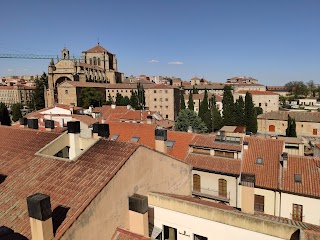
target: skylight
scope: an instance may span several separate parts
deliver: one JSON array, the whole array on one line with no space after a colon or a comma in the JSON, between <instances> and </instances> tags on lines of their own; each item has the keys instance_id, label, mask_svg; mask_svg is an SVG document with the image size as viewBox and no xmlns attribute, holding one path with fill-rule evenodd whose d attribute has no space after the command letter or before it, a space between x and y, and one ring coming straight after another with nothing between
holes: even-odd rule
<instances>
[{"instance_id":1,"label":"skylight","mask_svg":"<svg viewBox=\"0 0 320 240\"><path fill-rule=\"evenodd\" d=\"M262 165L263 163L263 158L257 158L256 160L256 164L258 164Z\"/></svg>"},{"instance_id":2,"label":"skylight","mask_svg":"<svg viewBox=\"0 0 320 240\"><path fill-rule=\"evenodd\" d=\"M131 139L132 142L138 142L140 138L139 136L133 136Z\"/></svg>"},{"instance_id":3,"label":"skylight","mask_svg":"<svg viewBox=\"0 0 320 240\"><path fill-rule=\"evenodd\" d=\"M302 183L302 175L300 174L294 174L294 181L297 183Z\"/></svg>"},{"instance_id":4,"label":"skylight","mask_svg":"<svg viewBox=\"0 0 320 240\"><path fill-rule=\"evenodd\" d=\"M173 140L167 140L167 147L169 148L173 148L175 143L175 141Z\"/></svg>"},{"instance_id":5,"label":"skylight","mask_svg":"<svg viewBox=\"0 0 320 240\"><path fill-rule=\"evenodd\" d=\"M119 134L113 134L111 138L111 140L117 140L119 136Z\"/></svg>"}]
</instances>

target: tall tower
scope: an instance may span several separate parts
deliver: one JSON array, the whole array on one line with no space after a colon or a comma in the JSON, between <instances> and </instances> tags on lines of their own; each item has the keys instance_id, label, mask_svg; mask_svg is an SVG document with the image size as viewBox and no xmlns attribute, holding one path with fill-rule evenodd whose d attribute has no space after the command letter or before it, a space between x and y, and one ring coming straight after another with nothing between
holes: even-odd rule
<instances>
[{"instance_id":1,"label":"tall tower","mask_svg":"<svg viewBox=\"0 0 320 240\"><path fill-rule=\"evenodd\" d=\"M60 52L62 53L61 56L62 56L61 59L64 60L69 60L70 59L69 50L64 47L64 49Z\"/></svg>"}]
</instances>

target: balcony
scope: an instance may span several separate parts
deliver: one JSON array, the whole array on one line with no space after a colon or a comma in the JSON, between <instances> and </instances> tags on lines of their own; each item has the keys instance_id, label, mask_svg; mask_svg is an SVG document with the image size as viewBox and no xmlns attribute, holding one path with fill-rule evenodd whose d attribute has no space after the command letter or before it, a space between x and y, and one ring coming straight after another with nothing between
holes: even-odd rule
<instances>
[{"instance_id":1,"label":"balcony","mask_svg":"<svg viewBox=\"0 0 320 240\"><path fill-rule=\"evenodd\" d=\"M198 191L195 189L193 189L192 194L195 196L202 197L214 200L225 202L229 203L230 201L230 192L228 192L225 194L219 193L219 191L217 190L212 189L208 188L200 188L200 190Z\"/></svg>"}]
</instances>

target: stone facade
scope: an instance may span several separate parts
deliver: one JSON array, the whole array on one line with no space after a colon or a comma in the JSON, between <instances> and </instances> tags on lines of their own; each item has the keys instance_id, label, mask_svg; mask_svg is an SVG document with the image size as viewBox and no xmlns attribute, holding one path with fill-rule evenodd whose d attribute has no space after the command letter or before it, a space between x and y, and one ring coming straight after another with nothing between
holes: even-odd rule
<instances>
[{"instance_id":1,"label":"stone facade","mask_svg":"<svg viewBox=\"0 0 320 240\"><path fill-rule=\"evenodd\" d=\"M122 73L118 72L116 56L105 49L99 45L93 48L86 51L82 52L81 60L71 59L68 49L64 48L61 53L61 58L56 64L52 59L48 68L48 88L45 94L46 103L46 107L50 107L59 102L59 97L58 93L57 88L62 82L67 81L89 82L108 83L115 83L122 82L123 77Z\"/></svg>"},{"instance_id":2,"label":"stone facade","mask_svg":"<svg viewBox=\"0 0 320 240\"><path fill-rule=\"evenodd\" d=\"M20 86L14 85L16 86L0 86L0 102L4 103L7 107L11 107L13 104L17 103L21 103L21 104L26 106L30 103L32 99L32 95L35 89L35 87Z\"/></svg>"}]
</instances>

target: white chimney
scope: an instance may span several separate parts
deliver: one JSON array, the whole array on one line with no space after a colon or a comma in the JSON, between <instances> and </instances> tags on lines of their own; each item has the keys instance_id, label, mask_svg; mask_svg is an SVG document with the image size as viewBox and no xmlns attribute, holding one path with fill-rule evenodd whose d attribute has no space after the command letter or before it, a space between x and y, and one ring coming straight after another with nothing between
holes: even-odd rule
<instances>
[{"instance_id":1,"label":"white chimney","mask_svg":"<svg viewBox=\"0 0 320 240\"><path fill-rule=\"evenodd\" d=\"M248 150L248 142L244 141L243 144L243 148L244 150Z\"/></svg>"},{"instance_id":2,"label":"white chimney","mask_svg":"<svg viewBox=\"0 0 320 240\"><path fill-rule=\"evenodd\" d=\"M69 141L70 148L69 149L69 159L72 160L76 157L81 153L80 144L80 122L78 121L71 121L67 122Z\"/></svg>"},{"instance_id":3,"label":"white chimney","mask_svg":"<svg viewBox=\"0 0 320 240\"><path fill-rule=\"evenodd\" d=\"M155 146L156 150L165 153L167 153L167 130L165 129L160 128L156 128L155 131Z\"/></svg>"},{"instance_id":4,"label":"white chimney","mask_svg":"<svg viewBox=\"0 0 320 240\"><path fill-rule=\"evenodd\" d=\"M131 109L131 105L127 105L127 109L130 110Z\"/></svg>"},{"instance_id":5,"label":"white chimney","mask_svg":"<svg viewBox=\"0 0 320 240\"><path fill-rule=\"evenodd\" d=\"M188 133L192 133L193 131L192 126L189 126L187 131Z\"/></svg>"},{"instance_id":6,"label":"white chimney","mask_svg":"<svg viewBox=\"0 0 320 240\"><path fill-rule=\"evenodd\" d=\"M113 109L117 108L116 107L116 104L112 104L111 107Z\"/></svg>"},{"instance_id":7,"label":"white chimney","mask_svg":"<svg viewBox=\"0 0 320 240\"><path fill-rule=\"evenodd\" d=\"M73 103L71 103L70 106L70 110L71 114L74 114L74 108L75 104Z\"/></svg>"}]
</instances>

